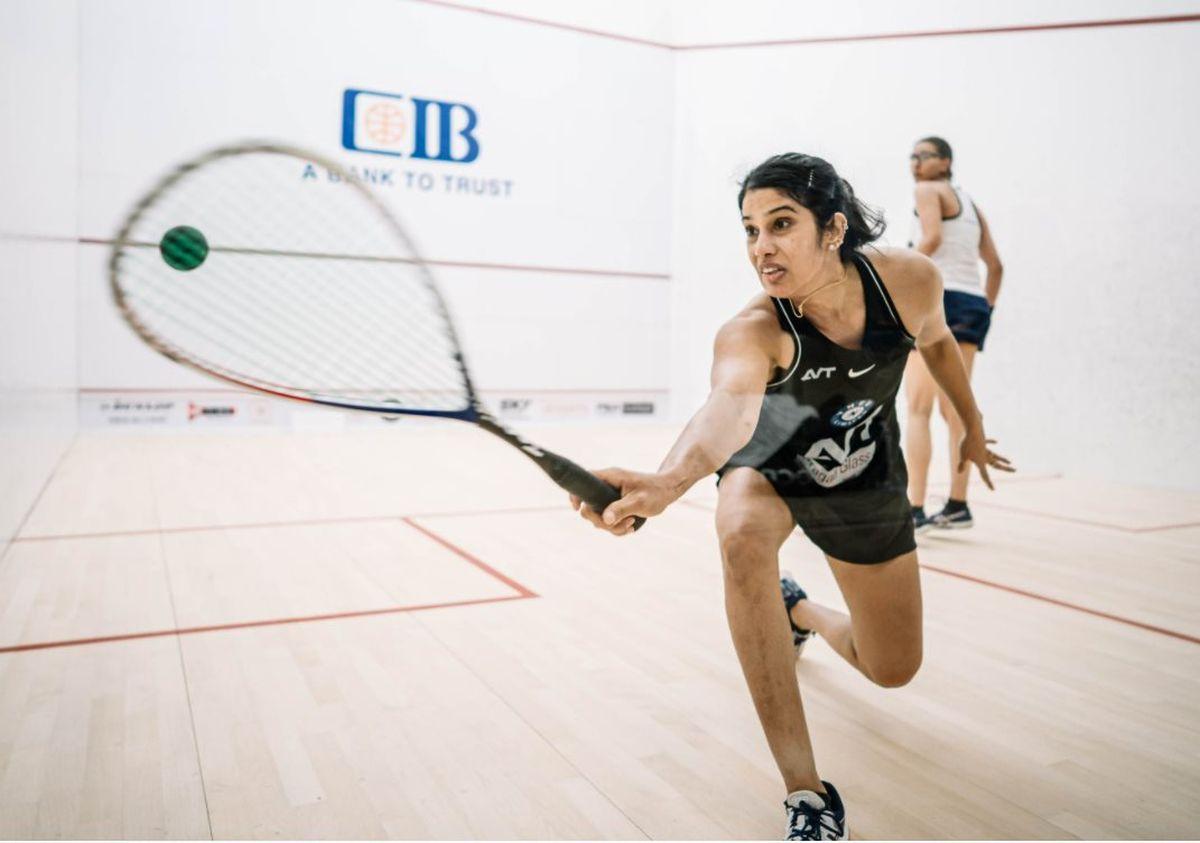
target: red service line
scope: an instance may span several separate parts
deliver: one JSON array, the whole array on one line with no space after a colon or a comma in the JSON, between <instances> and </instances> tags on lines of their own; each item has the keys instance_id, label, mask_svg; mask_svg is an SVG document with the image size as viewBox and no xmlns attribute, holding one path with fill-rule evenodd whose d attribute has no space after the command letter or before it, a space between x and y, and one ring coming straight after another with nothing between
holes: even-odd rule
<instances>
[{"instance_id":1,"label":"red service line","mask_svg":"<svg viewBox=\"0 0 1200 843\"><path fill-rule=\"evenodd\" d=\"M267 619L138 632L4 646L0 646L0 654L174 636L346 619L457 607L490 604L539 597L536 593L430 530L405 517L400 520L467 562L513 590L514 594L493 597L389 607L382 608Z\"/></svg>"},{"instance_id":2,"label":"red service line","mask_svg":"<svg viewBox=\"0 0 1200 843\"><path fill-rule=\"evenodd\" d=\"M1176 631L1078 605L1036 593L935 566L921 563L919 567L944 575L972 582L1003 591L1098 617L1200 645L1200 638Z\"/></svg>"},{"instance_id":3,"label":"red service line","mask_svg":"<svg viewBox=\"0 0 1200 843\"><path fill-rule=\"evenodd\" d=\"M482 394L500 394L517 396L538 394L563 395L575 395L612 394L633 396L666 394L670 391L665 388L532 388L484 388L475 391ZM72 390L60 390L64 392L75 392L82 394L136 393L205 395L210 394L233 394L250 396L263 395L257 390L246 388L240 389L228 387L206 387L193 388L119 387L82 387Z\"/></svg>"},{"instance_id":4,"label":"red service line","mask_svg":"<svg viewBox=\"0 0 1200 843\"><path fill-rule=\"evenodd\" d=\"M1145 630L1193 643L1200 644L1200 638L1176 631L1071 603L1044 595L924 563L919 563L920 568L1014 594ZM697 509L712 512L716 510L713 506L693 501L684 500L683 503Z\"/></svg>"},{"instance_id":5,"label":"red service line","mask_svg":"<svg viewBox=\"0 0 1200 843\"><path fill-rule=\"evenodd\" d=\"M1200 522L1181 523L1140 527L1130 527L1107 522L1063 515L1039 510L1035 510L987 501L977 501L972 501L972 505L986 509L990 508L1037 518L1065 522L1135 534L1179 529L1200 526Z\"/></svg>"},{"instance_id":6,"label":"red service line","mask_svg":"<svg viewBox=\"0 0 1200 843\"><path fill-rule=\"evenodd\" d=\"M403 515L347 516L334 518L265 522L251 522L224 524L140 529L136 530L86 533L38 534L13 537L9 544L19 543L114 538L227 531L234 530L321 526L345 524L383 522L401 520L410 523L412 518L445 518L532 513L567 509L566 503L559 505L542 505L481 510L437 511L414 513Z\"/></svg>"},{"instance_id":7,"label":"red service line","mask_svg":"<svg viewBox=\"0 0 1200 843\"><path fill-rule=\"evenodd\" d=\"M412 518L404 517L402 521L458 556L514 590L522 597L536 597L537 595L518 582L508 577L439 535L415 522Z\"/></svg>"}]
</instances>

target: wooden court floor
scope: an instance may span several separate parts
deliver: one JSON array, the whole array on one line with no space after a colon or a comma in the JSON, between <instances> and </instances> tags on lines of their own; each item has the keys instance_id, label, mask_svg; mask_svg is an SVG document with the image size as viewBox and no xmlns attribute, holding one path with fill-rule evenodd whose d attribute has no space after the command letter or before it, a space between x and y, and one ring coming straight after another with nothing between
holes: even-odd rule
<instances>
[{"instance_id":1,"label":"wooden court floor","mask_svg":"<svg viewBox=\"0 0 1200 843\"><path fill-rule=\"evenodd\" d=\"M381 431L193 436L80 434L0 560L0 838L779 838L782 790L755 718L725 626L709 481L634 537L616 540L579 522L558 491L517 453L464 425L400 425ZM857 838L1195 838L1200 827L1200 496L1103 486L1067 477L1016 475L992 494L976 493L976 529L921 538L928 648L922 673L901 690L874 688L817 640L797 666L822 774L840 787ZM595 464L653 468L675 434L673 427L546 427L529 431L537 442ZM799 534L784 547L783 563L817 600L841 605L831 576L816 551Z\"/></svg>"}]
</instances>

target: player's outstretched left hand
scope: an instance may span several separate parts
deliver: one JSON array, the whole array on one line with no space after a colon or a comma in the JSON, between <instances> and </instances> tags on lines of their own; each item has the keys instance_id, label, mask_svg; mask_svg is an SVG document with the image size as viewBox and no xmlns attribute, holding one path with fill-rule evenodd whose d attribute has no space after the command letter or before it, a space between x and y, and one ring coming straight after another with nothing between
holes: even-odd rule
<instances>
[{"instance_id":1,"label":"player's outstretched left hand","mask_svg":"<svg viewBox=\"0 0 1200 843\"><path fill-rule=\"evenodd\" d=\"M960 448L960 458L957 469L960 473L965 468L968 462L974 463L977 467L983 480L989 489L995 490L988 472L989 467L999 471L1014 472L1015 470L1008 459L990 449L988 445L995 444L996 440L987 438L981 426L974 430L968 430L962 441Z\"/></svg>"}]
</instances>

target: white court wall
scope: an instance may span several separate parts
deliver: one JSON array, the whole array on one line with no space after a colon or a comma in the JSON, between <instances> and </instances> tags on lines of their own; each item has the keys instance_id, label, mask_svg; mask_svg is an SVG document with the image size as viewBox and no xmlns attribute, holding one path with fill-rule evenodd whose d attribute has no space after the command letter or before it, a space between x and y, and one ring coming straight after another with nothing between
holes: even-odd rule
<instances>
[{"instance_id":1,"label":"white court wall","mask_svg":"<svg viewBox=\"0 0 1200 843\"><path fill-rule=\"evenodd\" d=\"M75 284L77 249L75 242L77 155L76 85L77 53L75 0L8 0L0 5L0 102L3 106L0 124L0 329L0 554L21 524L72 439L76 425L76 331Z\"/></svg>"},{"instance_id":2,"label":"white court wall","mask_svg":"<svg viewBox=\"0 0 1200 843\"><path fill-rule=\"evenodd\" d=\"M1200 23L680 52L678 56L675 149L672 380L678 413L689 414L705 395L715 329L755 293L758 285L746 259L735 202L737 180L752 166L775 151L802 150L830 158L863 198L887 211L890 244L906 244L912 207L907 155L914 140L929 133L945 136L956 148L955 174L988 216L1006 268L1004 288L975 381L989 432L1025 471L1061 471L1126 483L1197 488L1200 465L1192 433L1200 406L1200 334L1194 328L1200 295L1193 277L1200 231L1200 169L1191 150L1200 134L1200 114L1184 93L1196 80ZM808 17L773 3L752 4L722 23L713 19L726 7L708 3L709 22L725 41L766 34L748 23L777 8L772 32L806 36ZM1196 4L1109 4L1102 10L1117 16L1199 10ZM1040 21L1087 17L1096 4L1041 4ZM1024 23L1018 19L997 20L990 12L987 21L943 18L939 28ZM866 32L919 28L894 20L878 26L844 3Z\"/></svg>"},{"instance_id":3,"label":"white court wall","mask_svg":"<svg viewBox=\"0 0 1200 843\"><path fill-rule=\"evenodd\" d=\"M642 399L682 421L703 398L714 329L756 289L744 259L733 203L736 178L769 152L798 147L828 155L892 221L891 243L905 242L911 203L905 156L914 138L939 131L956 144L958 174L989 215L1007 267L1006 288L977 381L989 425L1023 469L1081 472L1125 482L1195 487L1196 456L1184 443L1196 405L1196 290L1187 277L1195 256L1197 173L1188 152L1197 134L1197 112L1179 94L1196 72L1197 23L733 49L687 49L703 43L840 36L1196 13L1195 1L1065 0L996 4L854 2L803 8L785 0L551 3L546 0L478 0L493 15L404 0L185 3L126 0L87 4L11 0L3 5L4 104L23 119L4 122L6 183L21 200L0 206L0 230L89 239L109 238L127 207L163 169L215 143L246 137L284 137L363 168L407 173L412 164L342 149L341 92L355 87L469 103L480 115L481 157L469 166L430 163L424 171L512 183L508 199L395 189L385 193L433 259L515 265L521 269L441 272L486 400L566 418ZM81 389L85 422L101 422L119 397L130 421L166 418L144 395L183 395L170 412L178 422L191 398L210 398L211 383L153 355L117 321L104 288L105 246L71 244L1 244L6 275L41 266L39 279L6 285L4 387L9 394ZM507 13L611 32L615 39L506 18ZM240 417L279 423L278 402L258 402ZM67 332L61 315L78 300L78 332ZM676 44L672 50L622 41L627 37ZM600 276L545 269L601 270Z\"/></svg>"},{"instance_id":4,"label":"white court wall","mask_svg":"<svg viewBox=\"0 0 1200 843\"><path fill-rule=\"evenodd\" d=\"M671 54L660 49L424 3L377 0L278 2L274 0L212 0L199 5L157 0L114 0L82 6L80 28L81 236L99 240L111 237L131 205L164 170L209 147L245 138L281 138L382 178L375 190L406 223L426 257L436 261L505 265L508 269L436 269L458 324L476 383L492 407L522 396L558 399L557 416L591 415L597 401L622 415L626 399L647 399L661 412L668 393ZM81 266L80 378L88 421L187 421L181 406L215 385L142 347L108 304L104 273L107 245L84 245ZM345 90L358 89L415 97L467 104L476 111L479 155L473 162L420 161L344 148L342 131ZM246 417L274 418L258 404ZM114 415L112 403L125 401L125 415Z\"/></svg>"}]
</instances>

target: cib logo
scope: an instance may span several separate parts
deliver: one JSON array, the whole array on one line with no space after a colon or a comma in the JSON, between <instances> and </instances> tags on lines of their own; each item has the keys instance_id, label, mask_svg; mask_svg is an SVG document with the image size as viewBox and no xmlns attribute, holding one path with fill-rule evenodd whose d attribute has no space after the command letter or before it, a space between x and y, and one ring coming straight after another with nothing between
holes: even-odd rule
<instances>
[{"instance_id":1,"label":"cib logo","mask_svg":"<svg viewBox=\"0 0 1200 843\"><path fill-rule=\"evenodd\" d=\"M479 157L480 144L473 134L477 124L477 113L469 105L391 93L346 88L343 98L342 146L348 150L400 157L458 163L470 163Z\"/></svg>"}]
</instances>

